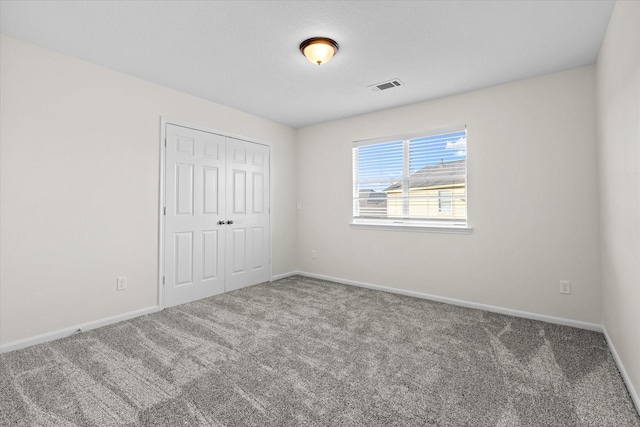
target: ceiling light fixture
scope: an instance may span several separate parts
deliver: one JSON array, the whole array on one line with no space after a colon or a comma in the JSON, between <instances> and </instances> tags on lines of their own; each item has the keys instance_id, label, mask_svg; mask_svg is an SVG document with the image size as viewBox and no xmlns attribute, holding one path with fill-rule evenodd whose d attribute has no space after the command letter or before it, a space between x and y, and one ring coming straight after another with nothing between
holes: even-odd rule
<instances>
[{"instance_id":1,"label":"ceiling light fixture","mask_svg":"<svg viewBox=\"0 0 640 427\"><path fill-rule=\"evenodd\" d=\"M300 45L300 50L305 57L315 64L320 65L329 61L338 51L338 45L334 40L323 37L315 37L303 41Z\"/></svg>"}]
</instances>

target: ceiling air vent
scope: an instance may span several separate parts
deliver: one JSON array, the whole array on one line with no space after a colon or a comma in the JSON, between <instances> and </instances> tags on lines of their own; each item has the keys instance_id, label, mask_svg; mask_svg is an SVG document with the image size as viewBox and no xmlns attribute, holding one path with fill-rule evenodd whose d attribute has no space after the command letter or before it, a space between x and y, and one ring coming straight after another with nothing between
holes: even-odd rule
<instances>
[{"instance_id":1,"label":"ceiling air vent","mask_svg":"<svg viewBox=\"0 0 640 427\"><path fill-rule=\"evenodd\" d=\"M367 86L370 89L374 92L377 92L386 90L405 85L398 79L393 79L388 81L387 81Z\"/></svg>"}]
</instances>

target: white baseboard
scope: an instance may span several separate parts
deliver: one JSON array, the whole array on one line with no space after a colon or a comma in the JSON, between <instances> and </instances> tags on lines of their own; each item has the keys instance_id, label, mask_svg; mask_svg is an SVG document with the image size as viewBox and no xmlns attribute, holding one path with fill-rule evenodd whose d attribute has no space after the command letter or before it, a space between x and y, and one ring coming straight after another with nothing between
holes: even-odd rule
<instances>
[{"instance_id":1,"label":"white baseboard","mask_svg":"<svg viewBox=\"0 0 640 427\"><path fill-rule=\"evenodd\" d=\"M603 333L607 342L609 349L612 354L616 364L625 384L630 395L635 405L637 411L640 413L640 398L631 381L631 380L626 371L612 341L609 336L605 326L603 326Z\"/></svg>"},{"instance_id":2,"label":"white baseboard","mask_svg":"<svg viewBox=\"0 0 640 427\"><path fill-rule=\"evenodd\" d=\"M599 332L603 331L602 325L569 319L551 316L529 312L461 300L418 292L367 283L334 277L299 271L294 273L303 276L336 282L343 284L356 286L398 294L445 303L453 305L476 309L497 313L535 320Z\"/></svg>"},{"instance_id":3,"label":"white baseboard","mask_svg":"<svg viewBox=\"0 0 640 427\"><path fill-rule=\"evenodd\" d=\"M51 341L71 335L75 333L82 332L116 323L159 311L162 309L158 306L153 306L147 308L134 311L82 324L67 328L20 340L6 344L0 346L0 353L3 353L28 347L38 344Z\"/></svg>"},{"instance_id":4,"label":"white baseboard","mask_svg":"<svg viewBox=\"0 0 640 427\"><path fill-rule=\"evenodd\" d=\"M274 281L282 279L296 275L302 273L300 273L296 271L291 271L293 272L289 272L276 275L272 276L271 281Z\"/></svg>"}]
</instances>

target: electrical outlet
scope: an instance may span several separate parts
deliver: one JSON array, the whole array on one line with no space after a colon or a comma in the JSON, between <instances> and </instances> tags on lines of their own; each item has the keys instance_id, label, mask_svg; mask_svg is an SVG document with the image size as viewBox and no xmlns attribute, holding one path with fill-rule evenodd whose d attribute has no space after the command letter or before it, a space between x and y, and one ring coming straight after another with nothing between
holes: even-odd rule
<instances>
[{"instance_id":1,"label":"electrical outlet","mask_svg":"<svg viewBox=\"0 0 640 427\"><path fill-rule=\"evenodd\" d=\"M571 294L571 282L569 281L560 280L560 293L563 294Z\"/></svg>"},{"instance_id":2,"label":"electrical outlet","mask_svg":"<svg viewBox=\"0 0 640 427\"><path fill-rule=\"evenodd\" d=\"M117 289L118 291L127 289L128 285L127 277L126 276L122 276L117 278Z\"/></svg>"},{"instance_id":3,"label":"electrical outlet","mask_svg":"<svg viewBox=\"0 0 640 427\"><path fill-rule=\"evenodd\" d=\"M311 257L312 259L316 259L317 258L317 254L316 250L312 250L311 253Z\"/></svg>"}]
</instances>

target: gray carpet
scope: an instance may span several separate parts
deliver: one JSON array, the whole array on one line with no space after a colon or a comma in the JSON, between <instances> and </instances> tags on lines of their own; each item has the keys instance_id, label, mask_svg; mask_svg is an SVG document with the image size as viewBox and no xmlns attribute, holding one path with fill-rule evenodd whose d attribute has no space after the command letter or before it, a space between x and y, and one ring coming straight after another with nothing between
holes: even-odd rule
<instances>
[{"instance_id":1,"label":"gray carpet","mask_svg":"<svg viewBox=\"0 0 640 427\"><path fill-rule=\"evenodd\" d=\"M640 426L640 419L612 359L602 334L297 276L232 292L0 356L0 426L446 426Z\"/></svg>"}]
</instances>

